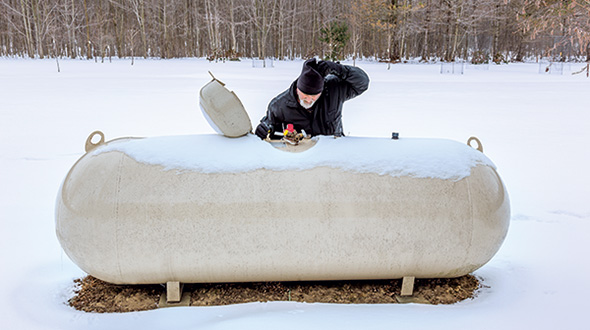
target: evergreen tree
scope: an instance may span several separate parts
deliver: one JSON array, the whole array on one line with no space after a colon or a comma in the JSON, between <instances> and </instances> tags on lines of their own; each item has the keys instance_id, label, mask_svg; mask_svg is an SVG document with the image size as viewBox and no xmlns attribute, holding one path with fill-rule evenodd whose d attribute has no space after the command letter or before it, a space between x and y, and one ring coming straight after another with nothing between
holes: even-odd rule
<instances>
[{"instance_id":1,"label":"evergreen tree","mask_svg":"<svg viewBox=\"0 0 590 330\"><path fill-rule=\"evenodd\" d=\"M343 50L350 38L348 31L348 27L346 23L342 22L334 21L327 27L320 29L320 41L327 43L328 51L324 59L335 61L340 60L344 58Z\"/></svg>"}]
</instances>

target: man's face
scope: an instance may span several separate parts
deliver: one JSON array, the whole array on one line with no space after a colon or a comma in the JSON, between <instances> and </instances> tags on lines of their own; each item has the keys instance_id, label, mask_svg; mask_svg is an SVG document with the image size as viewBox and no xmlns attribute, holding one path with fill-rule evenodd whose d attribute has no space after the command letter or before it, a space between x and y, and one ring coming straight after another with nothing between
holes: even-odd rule
<instances>
[{"instance_id":1,"label":"man's face","mask_svg":"<svg viewBox=\"0 0 590 330\"><path fill-rule=\"evenodd\" d=\"M310 109L313 105L319 98L321 94L322 93L320 93L313 95L306 94L302 92L297 88L297 95L301 106L306 109Z\"/></svg>"}]
</instances>

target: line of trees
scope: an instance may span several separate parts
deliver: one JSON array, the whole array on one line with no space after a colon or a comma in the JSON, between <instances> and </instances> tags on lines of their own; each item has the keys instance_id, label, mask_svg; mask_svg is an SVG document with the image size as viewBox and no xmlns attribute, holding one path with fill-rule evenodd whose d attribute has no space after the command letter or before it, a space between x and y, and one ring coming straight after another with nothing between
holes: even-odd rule
<instances>
[{"instance_id":1,"label":"line of trees","mask_svg":"<svg viewBox=\"0 0 590 330\"><path fill-rule=\"evenodd\" d=\"M497 62L535 57L550 57L554 59L590 61L590 0L212 0L0 0L0 56L93 58L100 57L207 57L211 59L247 57L290 59L318 55L332 58L370 57L389 62L412 59L453 61L458 58L479 61L493 60Z\"/></svg>"}]
</instances>

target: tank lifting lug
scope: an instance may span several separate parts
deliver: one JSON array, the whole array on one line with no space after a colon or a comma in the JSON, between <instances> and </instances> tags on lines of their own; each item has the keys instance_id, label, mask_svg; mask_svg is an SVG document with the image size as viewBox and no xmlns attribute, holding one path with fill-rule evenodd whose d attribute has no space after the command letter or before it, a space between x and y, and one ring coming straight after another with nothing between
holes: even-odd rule
<instances>
[{"instance_id":1,"label":"tank lifting lug","mask_svg":"<svg viewBox=\"0 0 590 330\"><path fill-rule=\"evenodd\" d=\"M85 151L88 152L105 143L105 137L103 132L99 131L93 131L88 137L85 144ZM100 138L99 142L93 143L93 139L98 135Z\"/></svg>"},{"instance_id":2,"label":"tank lifting lug","mask_svg":"<svg viewBox=\"0 0 590 330\"><path fill-rule=\"evenodd\" d=\"M483 153L483 146L480 140L476 137L473 136L468 139L467 144L468 145L474 148ZM473 147L471 143L473 141L474 141L477 143L477 147Z\"/></svg>"}]
</instances>

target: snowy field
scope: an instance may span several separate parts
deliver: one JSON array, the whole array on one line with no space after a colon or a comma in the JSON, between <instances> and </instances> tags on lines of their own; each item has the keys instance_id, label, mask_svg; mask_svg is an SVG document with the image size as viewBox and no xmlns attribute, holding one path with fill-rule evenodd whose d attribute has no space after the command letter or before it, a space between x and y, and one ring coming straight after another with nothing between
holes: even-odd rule
<instances>
[{"instance_id":1,"label":"snowy field","mask_svg":"<svg viewBox=\"0 0 590 330\"><path fill-rule=\"evenodd\" d=\"M476 272L486 286L475 299L448 306L404 305L340 305L285 302L257 303L219 307L177 308L122 314L88 314L71 309L65 304L72 291L72 280L86 275L62 253L54 231L54 205L57 191L68 170L83 153L85 140L93 130L102 130L108 140L124 136L156 136L213 133L198 107L198 90L210 80L208 69L240 97L255 126L263 115L270 99L287 88L299 73L302 62L274 62L274 68L252 68L252 61L212 63L199 59L173 60L136 60L132 67L130 60L99 61L61 60L59 74L54 60L0 59L0 281L0 329L455 329L590 329L587 313L590 290L590 177L588 169L590 158L590 78L569 75L582 65L567 65L563 75L539 74L539 64L515 64L477 68L467 66L463 75L440 74L440 65L394 64L389 71L384 63L357 62L372 78L369 91L344 105L344 130L350 136L390 137L393 130L403 137L447 138L465 143L472 134L482 141L485 154L496 164L510 194L512 211L511 227L502 248L490 262Z\"/></svg>"}]
</instances>

